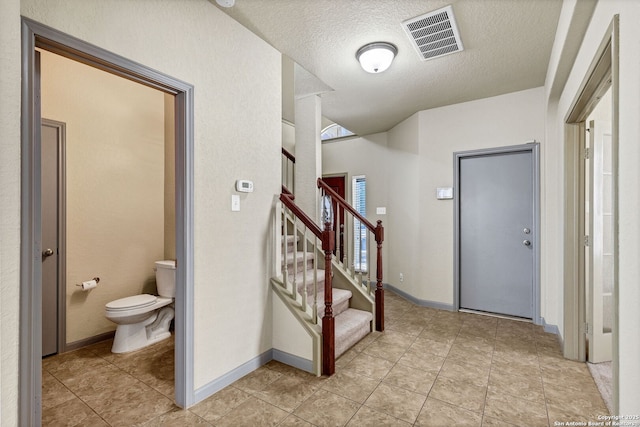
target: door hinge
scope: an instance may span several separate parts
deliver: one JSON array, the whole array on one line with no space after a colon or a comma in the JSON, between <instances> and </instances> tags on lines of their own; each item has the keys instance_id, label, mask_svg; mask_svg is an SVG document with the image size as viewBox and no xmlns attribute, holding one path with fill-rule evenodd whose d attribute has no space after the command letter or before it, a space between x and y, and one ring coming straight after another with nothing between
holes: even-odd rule
<instances>
[{"instance_id":1,"label":"door hinge","mask_svg":"<svg viewBox=\"0 0 640 427\"><path fill-rule=\"evenodd\" d=\"M589 327L589 323L585 323L585 334L587 334L587 336L590 332Z\"/></svg>"},{"instance_id":2,"label":"door hinge","mask_svg":"<svg viewBox=\"0 0 640 427\"><path fill-rule=\"evenodd\" d=\"M585 148L583 154L583 158L586 159L590 159L590 150L589 148Z\"/></svg>"},{"instance_id":3,"label":"door hinge","mask_svg":"<svg viewBox=\"0 0 640 427\"><path fill-rule=\"evenodd\" d=\"M590 242L589 240L589 236L587 235L586 234L583 238L583 242L584 246L589 246Z\"/></svg>"}]
</instances>

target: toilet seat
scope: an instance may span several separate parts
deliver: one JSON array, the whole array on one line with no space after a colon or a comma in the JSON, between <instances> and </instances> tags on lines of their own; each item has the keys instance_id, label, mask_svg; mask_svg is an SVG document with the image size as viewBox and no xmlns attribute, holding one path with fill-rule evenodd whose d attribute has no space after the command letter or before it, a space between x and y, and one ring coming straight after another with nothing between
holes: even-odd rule
<instances>
[{"instance_id":1,"label":"toilet seat","mask_svg":"<svg viewBox=\"0 0 640 427\"><path fill-rule=\"evenodd\" d=\"M155 304L158 298L156 296L147 294L140 294L115 300L108 303L105 307L107 311L113 312L144 308Z\"/></svg>"}]
</instances>

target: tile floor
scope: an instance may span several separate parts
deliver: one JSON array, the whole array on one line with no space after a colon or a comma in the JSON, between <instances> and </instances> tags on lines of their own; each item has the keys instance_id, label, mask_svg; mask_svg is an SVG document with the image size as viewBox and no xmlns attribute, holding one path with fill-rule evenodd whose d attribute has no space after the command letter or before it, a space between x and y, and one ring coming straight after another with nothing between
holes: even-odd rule
<instances>
[{"instance_id":1,"label":"tile floor","mask_svg":"<svg viewBox=\"0 0 640 427\"><path fill-rule=\"evenodd\" d=\"M43 426L50 426L311 426L555 426L556 422L597 421L599 415L607 415L607 409L585 364L563 359L556 337L529 323L418 307L387 291L386 296L386 332L371 334L337 360L336 374L332 378L316 377L273 361L253 372L188 410L182 410L173 405L173 341L169 340L130 354L116 355L110 353L110 341L43 360Z\"/></svg>"}]
</instances>

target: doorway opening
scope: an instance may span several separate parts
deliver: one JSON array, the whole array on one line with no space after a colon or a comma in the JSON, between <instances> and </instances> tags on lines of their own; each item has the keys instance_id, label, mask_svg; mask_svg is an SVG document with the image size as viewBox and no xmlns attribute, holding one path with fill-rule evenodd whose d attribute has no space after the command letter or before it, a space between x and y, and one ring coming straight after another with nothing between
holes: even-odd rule
<instances>
[{"instance_id":1,"label":"doorway opening","mask_svg":"<svg viewBox=\"0 0 640 427\"><path fill-rule=\"evenodd\" d=\"M617 264L617 216L618 78L618 62L617 45L618 21L616 17L596 54L577 97L565 121L565 258L564 321L564 354L567 358L587 362L598 387L611 413L617 413Z\"/></svg>"},{"instance_id":2,"label":"doorway opening","mask_svg":"<svg viewBox=\"0 0 640 427\"><path fill-rule=\"evenodd\" d=\"M26 18L22 18L22 147L21 182L22 204L21 264L20 353L20 410L19 417L23 425L39 425L41 420L42 376L42 253L44 249L42 245L42 166L40 80L40 72L36 49L44 50L163 92L174 98L175 172L175 241L176 274L175 323L175 401L178 406L187 407L194 402L193 370L193 87L185 83Z\"/></svg>"}]
</instances>

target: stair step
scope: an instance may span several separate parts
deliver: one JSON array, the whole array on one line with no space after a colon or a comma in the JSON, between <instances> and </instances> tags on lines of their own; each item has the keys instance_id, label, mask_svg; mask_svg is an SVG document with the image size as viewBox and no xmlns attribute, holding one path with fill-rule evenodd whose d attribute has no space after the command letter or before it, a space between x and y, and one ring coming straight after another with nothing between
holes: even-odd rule
<instances>
[{"instance_id":1,"label":"stair step","mask_svg":"<svg viewBox=\"0 0 640 427\"><path fill-rule=\"evenodd\" d=\"M296 251L297 242L299 241L299 237L297 236L291 235L287 235L286 238L287 245L286 246L286 253L288 254L292 253ZM282 241L283 239L282 247L284 253L284 236L282 236Z\"/></svg>"},{"instance_id":2,"label":"stair step","mask_svg":"<svg viewBox=\"0 0 640 427\"><path fill-rule=\"evenodd\" d=\"M371 322L373 318L372 313L360 310L350 308L335 317L335 357L337 358L358 342L371 332Z\"/></svg>"},{"instance_id":3,"label":"stair step","mask_svg":"<svg viewBox=\"0 0 640 427\"><path fill-rule=\"evenodd\" d=\"M311 294L314 292L313 287L314 273L313 269L306 270L306 277L307 293ZM318 292L323 292L324 288L325 270L317 270ZM296 275L295 279L297 284L298 292L301 293L304 286L304 276L303 272L299 271ZM288 282L293 284L294 278L293 271L291 271L288 276Z\"/></svg>"},{"instance_id":4,"label":"stair step","mask_svg":"<svg viewBox=\"0 0 640 427\"><path fill-rule=\"evenodd\" d=\"M308 270L313 269L315 258L315 254L308 252L299 251L295 253L295 257L290 255L286 257L287 270L290 276L292 275L294 270L294 263L297 267L297 271L299 275L304 269Z\"/></svg>"},{"instance_id":5,"label":"stair step","mask_svg":"<svg viewBox=\"0 0 640 427\"><path fill-rule=\"evenodd\" d=\"M334 318L342 313L349 309L349 301L352 296L351 291L337 288L332 288L333 303L332 305ZM318 306L318 314L319 318L324 317L324 311L325 307L324 300L324 292L319 292L317 296Z\"/></svg>"}]
</instances>

